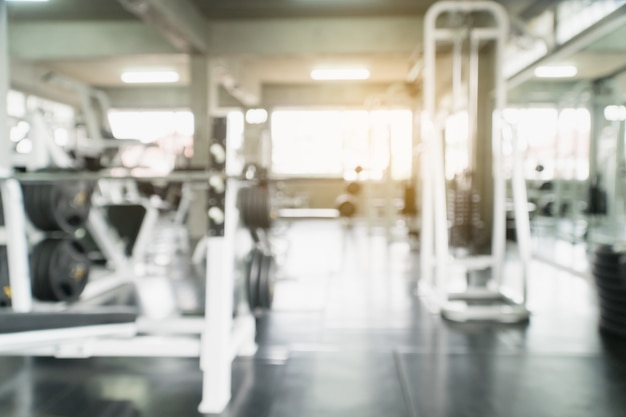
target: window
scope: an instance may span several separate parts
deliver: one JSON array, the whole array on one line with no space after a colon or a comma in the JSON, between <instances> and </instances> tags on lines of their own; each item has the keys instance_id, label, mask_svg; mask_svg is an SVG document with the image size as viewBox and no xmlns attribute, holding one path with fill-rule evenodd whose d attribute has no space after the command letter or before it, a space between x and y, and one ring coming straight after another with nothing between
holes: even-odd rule
<instances>
[{"instance_id":1,"label":"window","mask_svg":"<svg viewBox=\"0 0 626 417\"><path fill-rule=\"evenodd\" d=\"M523 148L525 178L542 180L555 179L567 179L586 180L589 175L589 148L591 120L589 111L584 108L570 108L559 110L552 108L518 108L505 110L504 118L515 126L519 140Z\"/></svg>"},{"instance_id":2,"label":"window","mask_svg":"<svg viewBox=\"0 0 626 417\"><path fill-rule=\"evenodd\" d=\"M379 110L375 111L355 110L323 110L315 111L283 110L273 112L271 120L273 153L272 158L272 168L274 173L281 175L306 176L323 176L350 177L358 165L364 168L363 178L382 179L385 171L390 166L393 179L408 179L411 173L412 151L412 113L407 110Z\"/></svg>"}]
</instances>

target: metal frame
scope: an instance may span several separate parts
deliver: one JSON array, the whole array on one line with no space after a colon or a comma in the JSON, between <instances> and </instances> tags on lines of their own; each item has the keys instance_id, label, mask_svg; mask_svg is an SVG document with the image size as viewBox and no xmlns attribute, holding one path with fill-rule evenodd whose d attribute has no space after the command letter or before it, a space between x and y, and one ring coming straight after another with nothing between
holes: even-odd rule
<instances>
[{"instance_id":1,"label":"metal frame","mask_svg":"<svg viewBox=\"0 0 626 417\"><path fill-rule=\"evenodd\" d=\"M202 402L198 408L201 413L221 413L231 398L231 372L232 360L236 354L255 354L255 322L252 316L243 316L233 324L232 309L234 238L237 216L235 187L227 187L224 202L224 231L222 235L209 237L207 247L207 295L205 316L199 321L194 321L191 325L194 334L200 333L200 340L172 337L162 338L136 337L138 330L150 331L155 325L148 326L143 322L118 325L89 326L69 329L49 330L0 335L0 351L4 354L48 355L65 357L112 356L174 356L199 357L203 378L203 389ZM24 212L20 183L13 175L13 167L11 162L12 146L8 133L6 98L9 89L7 30L7 10L5 0L0 0L0 185L6 225L0 235L4 235L9 257L10 284L13 298L13 311L26 313L33 310L33 301L31 296L26 218Z\"/></svg>"},{"instance_id":2,"label":"metal frame","mask_svg":"<svg viewBox=\"0 0 626 417\"><path fill-rule=\"evenodd\" d=\"M505 295L502 285L504 271L506 184L502 155L503 125L500 116L506 105L506 86L502 68L505 46L509 31L509 20L505 9L495 2L487 1L462 2L442 1L434 4L427 12L424 23L424 59L423 82L424 106L421 123L424 146L422 161L423 198L422 203L421 290L432 309L453 321L465 321L484 320L510 323L527 320L530 314L526 306L526 286L528 266L530 259L530 232L525 185L516 137L511 137L515 150L514 154L513 191L516 226L523 284L520 296L515 298ZM462 54L462 48L458 47L458 31L437 27L437 18L446 13L473 13L477 12L488 13L494 18L494 27L465 28L470 43L469 82L474 84L478 78L479 45L483 42L493 41L495 45L494 71L495 87L493 92L494 102L494 114L492 136L494 201L494 217L491 255L453 259L449 251L444 163L443 126L437 104L436 78L437 73L436 52L438 43L452 43L454 55ZM449 293L447 286L451 267L458 267L466 271L492 268L492 285L478 290L471 289L458 293ZM453 59L453 98L458 101L459 94L462 57L458 56ZM476 117L477 87L470 87L468 105L470 117ZM472 135L475 128L475 121L471 120L469 128ZM476 305L468 301L486 301L485 305Z\"/></svg>"}]
</instances>

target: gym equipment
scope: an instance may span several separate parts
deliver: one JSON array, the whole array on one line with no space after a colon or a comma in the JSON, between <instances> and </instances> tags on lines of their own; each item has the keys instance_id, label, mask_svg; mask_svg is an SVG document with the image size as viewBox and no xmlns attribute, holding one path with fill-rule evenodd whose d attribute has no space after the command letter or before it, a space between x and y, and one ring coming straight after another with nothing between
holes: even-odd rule
<instances>
[{"instance_id":1,"label":"gym equipment","mask_svg":"<svg viewBox=\"0 0 626 417\"><path fill-rule=\"evenodd\" d=\"M276 268L275 259L273 255L267 253L258 247L254 247L251 251L248 257L248 265L246 279L247 296L251 311L271 309L273 302Z\"/></svg>"},{"instance_id":2,"label":"gym equipment","mask_svg":"<svg viewBox=\"0 0 626 417\"><path fill-rule=\"evenodd\" d=\"M357 211L357 204L356 199L353 195L349 194L342 194L338 196L335 202L335 206L339 213L341 217L347 218L351 218L355 216Z\"/></svg>"},{"instance_id":3,"label":"gym equipment","mask_svg":"<svg viewBox=\"0 0 626 417\"><path fill-rule=\"evenodd\" d=\"M8 260L7 251L5 247L0 247L0 307L7 307L11 306L11 292L10 288L9 275Z\"/></svg>"},{"instance_id":4,"label":"gym equipment","mask_svg":"<svg viewBox=\"0 0 626 417\"><path fill-rule=\"evenodd\" d=\"M78 299L87 284L90 271L90 262L85 249L77 240L69 239L48 238L36 245L31 253L31 269L32 291L34 296L41 301L74 301Z\"/></svg>"},{"instance_id":5,"label":"gym equipment","mask_svg":"<svg viewBox=\"0 0 626 417\"><path fill-rule=\"evenodd\" d=\"M245 227L252 229L261 229L266 230L271 228L274 216L272 213L269 189L265 186L253 185L247 187L243 187L239 190L238 197L238 206L241 221Z\"/></svg>"},{"instance_id":6,"label":"gym equipment","mask_svg":"<svg viewBox=\"0 0 626 417\"><path fill-rule=\"evenodd\" d=\"M626 251L622 250L615 250L612 246L606 245L601 245L596 250L592 262L592 272L596 284L600 309L600 329L609 334L621 337L626 338Z\"/></svg>"},{"instance_id":7,"label":"gym equipment","mask_svg":"<svg viewBox=\"0 0 626 417\"><path fill-rule=\"evenodd\" d=\"M423 145L421 165L423 186L421 233L421 273L420 292L427 298L429 306L449 320L458 321L492 321L511 323L526 321L530 316L526 303L527 272L531 257L530 242L530 230L525 183L517 137L511 131L511 144L513 165L512 185L521 277L521 294L514 298L503 289L506 221L506 183L503 152L504 122L501 115L506 106L506 89L503 69L504 51L509 32L509 20L505 8L496 2L479 1L475 2L444 1L433 4L427 11L424 21L423 95L424 103L421 122ZM494 74L492 148L493 167L494 215L491 255L453 257L450 251L447 211L444 151L443 116L446 112L438 104L439 93L436 87L441 85L438 75L445 72L437 68L437 44L446 44L442 49L447 53L452 49L452 107L450 113L466 108L468 112L468 132L475 137L478 114L478 98L480 48L487 43L493 44L493 70ZM468 285L464 291L451 294L448 289L452 271L463 271L466 276L475 271L485 271L491 269L491 282L477 287ZM463 16L468 24L463 27L456 25L437 27L446 21L443 16ZM470 88L464 87L463 73L467 73L466 85ZM468 69L464 68L464 62L469 62ZM480 15L480 20L471 18ZM467 49L469 57L463 55Z\"/></svg>"},{"instance_id":8,"label":"gym equipment","mask_svg":"<svg viewBox=\"0 0 626 417\"><path fill-rule=\"evenodd\" d=\"M81 181L46 184L23 184L24 208L31 222L40 230L49 232L58 231L73 233L84 225L88 217L91 206L91 196L94 188L87 182Z\"/></svg>"},{"instance_id":9,"label":"gym equipment","mask_svg":"<svg viewBox=\"0 0 626 417\"><path fill-rule=\"evenodd\" d=\"M485 223L480 218L479 205L481 197L473 185L471 172L464 173L455 175L448 193L448 216L451 225L449 231L450 247L465 248L475 252L480 250L484 245L486 241Z\"/></svg>"}]
</instances>

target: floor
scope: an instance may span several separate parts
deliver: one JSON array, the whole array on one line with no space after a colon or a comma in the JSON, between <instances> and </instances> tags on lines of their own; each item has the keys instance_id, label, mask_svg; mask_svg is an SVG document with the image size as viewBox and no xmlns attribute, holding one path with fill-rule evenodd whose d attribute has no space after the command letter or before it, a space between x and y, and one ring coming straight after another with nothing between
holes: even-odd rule
<instances>
[{"instance_id":1,"label":"floor","mask_svg":"<svg viewBox=\"0 0 626 417\"><path fill-rule=\"evenodd\" d=\"M531 321L525 325L452 324L427 311L416 295L416 253L402 239L388 244L381 232L358 227L347 229L332 221L298 222L282 227L284 237L275 245L283 266L275 300L275 310L258 321L258 354L255 358L235 360L233 374L233 399L224 417L331 417L335 416L482 417L611 417L626 416L626 344L598 334L597 310L591 281L540 261L532 263L530 293ZM0 417L80 417L105 416L194 417L200 399L201 379L196 360L164 359L102 359L60 360L36 358L4 358L0 360Z\"/></svg>"}]
</instances>

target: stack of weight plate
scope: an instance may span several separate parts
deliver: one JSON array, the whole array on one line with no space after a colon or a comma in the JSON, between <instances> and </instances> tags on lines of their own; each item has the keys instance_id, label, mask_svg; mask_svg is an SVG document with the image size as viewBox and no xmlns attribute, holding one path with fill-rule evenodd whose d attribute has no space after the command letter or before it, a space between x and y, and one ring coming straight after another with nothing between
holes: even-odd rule
<instances>
[{"instance_id":1,"label":"stack of weight plate","mask_svg":"<svg viewBox=\"0 0 626 417\"><path fill-rule=\"evenodd\" d=\"M593 262L592 271L598 290L600 310L601 314L600 323L600 328L607 333L623 337L626 337L626 250L615 250L612 246L603 245L596 250Z\"/></svg>"}]
</instances>

